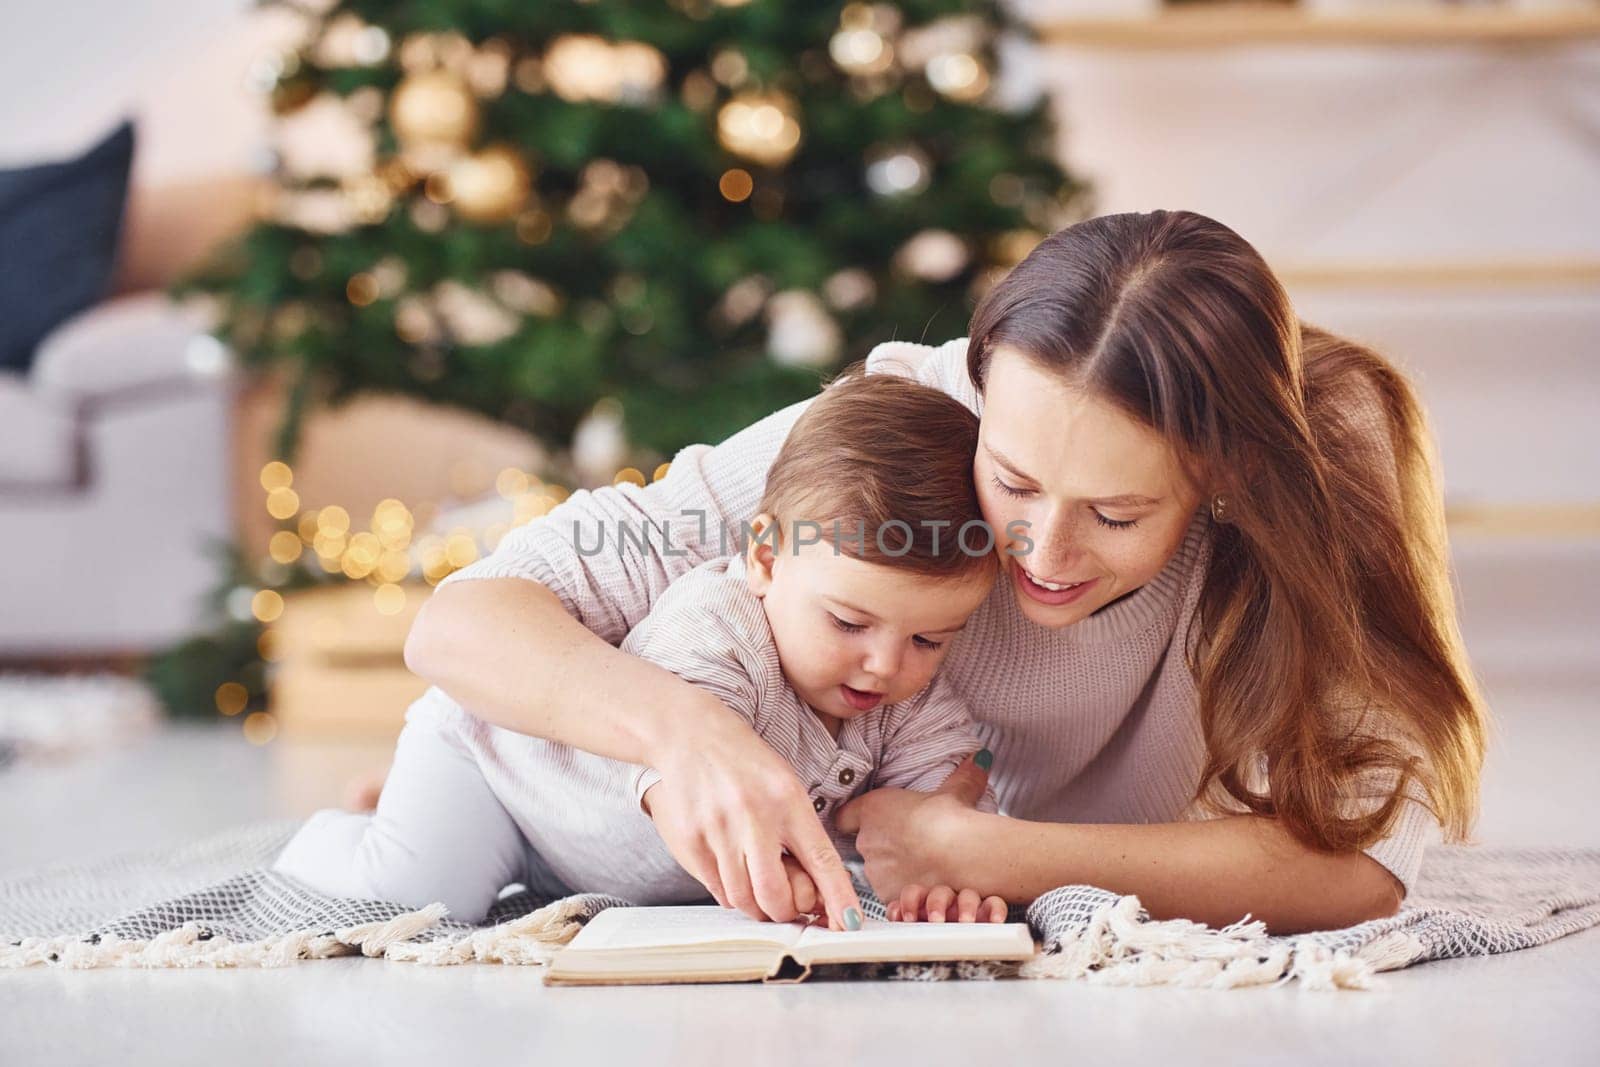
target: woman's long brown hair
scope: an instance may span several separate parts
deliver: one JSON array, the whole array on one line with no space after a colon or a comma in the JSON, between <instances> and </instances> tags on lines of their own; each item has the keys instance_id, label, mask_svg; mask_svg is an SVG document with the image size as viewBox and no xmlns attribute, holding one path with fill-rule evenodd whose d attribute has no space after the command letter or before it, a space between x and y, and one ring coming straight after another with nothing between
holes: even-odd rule
<instances>
[{"instance_id":1,"label":"woman's long brown hair","mask_svg":"<svg viewBox=\"0 0 1600 1067\"><path fill-rule=\"evenodd\" d=\"M971 323L968 363L978 389L997 344L1019 351L1161 432L1206 498L1225 501L1186 652L1196 679L1207 760L1195 795L1217 812L1233 807L1280 819L1299 840L1321 849L1353 851L1385 837L1408 794L1427 803L1451 839L1465 837L1475 816L1488 717L1465 658L1453 604L1438 473L1422 410L1405 378L1387 361L1365 348L1298 321L1285 291L1256 250L1229 228L1191 212L1104 216L1058 232L1042 243L985 297Z\"/></svg>"}]
</instances>

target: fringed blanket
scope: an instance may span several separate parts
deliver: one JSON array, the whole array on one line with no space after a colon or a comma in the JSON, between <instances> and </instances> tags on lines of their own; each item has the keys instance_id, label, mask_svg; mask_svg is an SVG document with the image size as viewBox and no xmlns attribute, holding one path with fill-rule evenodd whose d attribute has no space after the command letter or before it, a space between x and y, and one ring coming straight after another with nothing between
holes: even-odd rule
<instances>
[{"instance_id":1,"label":"fringed blanket","mask_svg":"<svg viewBox=\"0 0 1600 1067\"><path fill-rule=\"evenodd\" d=\"M437 904L417 911L384 902L330 898L267 868L298 827L294 822L244 827L185 847L49 869L0 882L0 967L252 967L355 954L434 965L473 963L535 964L546 962L597 911L626 902L592 894L545 902L511 886L481 927L455 922ZM1043 953L1025 965L930 964L837 968L835 975L916 980L953 978L1072 978L1111 984L1231 988L1294 980L1311 989L1367 988L1375 973L1437 959L1487 955L1531 948L1600 923L1600 850L1440 847L1429 852L1418 882L1400 914L1345 929L1288 937L1270 937L1260 922L1243 921L1219 930L1184 921L1151 921L1134 898L1087 886L1059 887L1019 912L1032 927ZM883 918L883 906L864 891L863 903L870 917Z\"/></svg>"}]
</instances>

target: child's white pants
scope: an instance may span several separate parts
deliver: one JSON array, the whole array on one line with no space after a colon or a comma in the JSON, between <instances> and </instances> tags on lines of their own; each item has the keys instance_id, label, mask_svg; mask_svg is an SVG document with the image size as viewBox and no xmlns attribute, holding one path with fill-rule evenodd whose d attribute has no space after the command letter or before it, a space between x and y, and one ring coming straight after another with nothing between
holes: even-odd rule
<instances>
[{"instance_id":1,"label":"child's white pants","mask_svg":"<svg viewBox=\"0 0 1600 1067\"><path fill-rule=\"evenodd\" d=\"M505 887L518 882L539 897L553 899L576 892L608 893L643 905L706 899L705 890L675 863L633 795L630 766L558 746L560 758L521 759L522 754L550 743L490 727L456 709L446 711L437 698L413 704L397 744L392 766L373 815L323 809L312 816L274 861L273 868L329 895L394 902L414 909L442 901L454 919L479 923Z\"/></svg>"},{"instance_id":2,"label":"child's white pants","mask_svg":"<svg viewBox=\"0 0 1600 1067\"><path fill-rule=\"evenodd\" d=\"M461 739L429 722L408 721L397 743L393 764L373 815L326 809L313 814L276 860L273 868L331 896L389 901L417 909L435 901L445 903L451 917L467 922L480 922L502 889L511 883L529 883L528 847L514 820L494 794ZM565 886L528 886L551 896L564 895Z\"/></svg>"}]
</instances>

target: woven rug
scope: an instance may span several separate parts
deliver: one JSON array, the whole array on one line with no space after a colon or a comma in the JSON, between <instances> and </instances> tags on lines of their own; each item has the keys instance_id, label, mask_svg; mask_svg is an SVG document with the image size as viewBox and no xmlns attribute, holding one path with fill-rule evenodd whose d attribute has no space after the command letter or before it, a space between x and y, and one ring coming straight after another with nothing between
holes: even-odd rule
<instances>
[{"instance_id":1,"label":"woven rug","mask_svg":"<svg viewBox=\"0 0 1600 1067\"><path fill-rule=\"evenodd\" d=\"M455 922L437 904L417 911L386 902L330 898L266 868L299 825L280 822L243 827L187 846L52 868L0 882L0 967L256 967L353 954L426 964L543 964L599 910L626 902L591 894L545 902L511 886L481 927ZM1134 898L1087 886L1062 886L1016 912L1031 925L1043 952L1028 964L884 965L833 968L832 976L920 980L955 978L1065 978L1112 984L1233 988L1289 981L1314 989L1368 988L1376 973L1438 959L1480 956L1532 948L1600 923L1600 850L1444 847L1430 851L1408 903L1398 915L1341 930L1272 938L1258 922L1243 921L1219 930L1181 920L1151 921ZM868 916L883 919L882 903L863 893Z\"/></svg>"}]
</instances>

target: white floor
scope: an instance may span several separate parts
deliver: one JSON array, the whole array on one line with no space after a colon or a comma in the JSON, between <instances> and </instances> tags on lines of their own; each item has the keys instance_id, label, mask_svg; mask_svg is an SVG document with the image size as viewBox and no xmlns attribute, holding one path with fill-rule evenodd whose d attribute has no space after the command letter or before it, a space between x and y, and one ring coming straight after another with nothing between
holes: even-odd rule
<instances>
[{"instance_id":1,"label":"white floor","mask_svg":"<svg viewBox=\"0 0 1600 1067\"><path fill-rule=\"evenodd\" d=\"M1064 983L821 983L798 986L547 990L536 970L487 966L441 969L347 958L256 972L0 972L0 1064L353 1061L403 1064L552 1062L581 1064L694 1063L983 1063L1024 1059L1057 1062L1322 1063L1404 1062L1590 1064L1600 1061L1600 935L1600 928L1538 950L1488 959L1438 963L1384 976L1375 992L1324 995L1287 987L1229 993L1111 989ZM344 776L383 755L359 746L246 744L232 728L170 728L133 748L51 767L15 766L0 772L0 877L41 864L176 842L253 819L299 815L337 801ZM1532 562L1513 580L1496 564L1491 589L1469 559L1463 569L1469 643L1478 649L1499 726L1486 775L1478 839L1487 844L1600 845L1593 760L1600 747L1600 717L1594 711L1600 663L1566 654L1553 664L1550 639L1522 649L1495 640L1508 629L1528 632L1522 598L1578 612L1556 629L1570 641L1597 633L1593 567L1559 556Z\"/></svg>"},{"instance_id":2,"label":"white floor","mask_svg":"<svg viewBox=\"0 0 1600 1067\"><path fill-rule=\"evenodd\" d=\"M247 972L31 972L0 977L0 1027L5 1033L1 1062L20 1064L207 1062L227 1063L542 1064L959 1064L966 1067L1013 1062L1244 1064L1320 1063L1593 1064L1600 1028L1594 1008L1600 973L1600 930L1541 950L1492 960L1439 963L1388 977L1378 992L1326 995L1283 989L1216 992L1098 988L1066 983L824 983L782 987L736 986L616 989L548 989L532 970L486 966L440 969L358 960L323 961L282 970Z\"/></svg>"}]
</instances>

